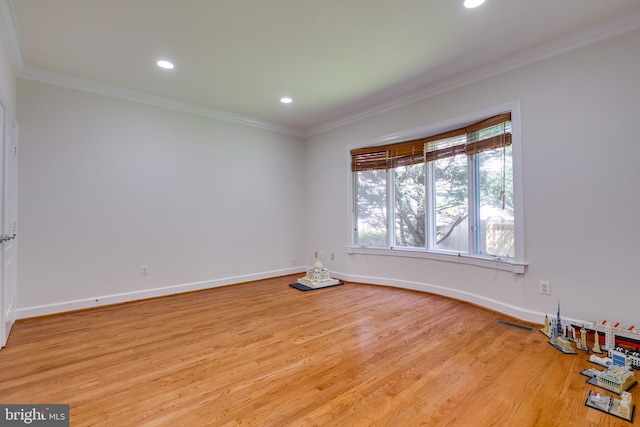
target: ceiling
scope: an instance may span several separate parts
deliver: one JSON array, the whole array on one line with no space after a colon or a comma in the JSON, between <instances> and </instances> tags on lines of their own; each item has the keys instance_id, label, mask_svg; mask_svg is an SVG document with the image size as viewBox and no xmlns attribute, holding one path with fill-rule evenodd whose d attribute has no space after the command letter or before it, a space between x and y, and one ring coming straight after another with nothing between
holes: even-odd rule
<instances>
[{"instance_id":1,"label":"ceiling","mask_svg":"<svg viewBox=\"0 0 640 427\"><path fill-rule=\"evenodd\" d=\"M640 0L587 1L583 0L489 0L477 9L466 9L459 0L53 0L1 0L2 23L13 46L14 65L20 77L51 82L192 111L300 135L308 135L432 91L504 69L571 47L640 27ZM162 58L176 63L172 71L158 69L156 61ZM286 95L294 99L292 104L280 104L279 99Z\"/></svg>"}]
</instances>

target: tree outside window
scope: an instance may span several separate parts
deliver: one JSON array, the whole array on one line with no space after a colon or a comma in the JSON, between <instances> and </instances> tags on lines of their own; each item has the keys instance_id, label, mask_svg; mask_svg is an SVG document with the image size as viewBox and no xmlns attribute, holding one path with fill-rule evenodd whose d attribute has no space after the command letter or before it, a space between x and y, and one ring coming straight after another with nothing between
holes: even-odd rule
<instances>
[{"instance_id":1,"label":"tree outside window","mask_svg":"<svg viewBox=\"0 0 640 427\"><path fill-rule=\"evenodd\" d=\"M477 254L511 258L515 256L513 181L510 114L503 114L445 134L385 146L352 150L352 161L355 183L355 244L362 246L421 248L430 250Z\"/></svg>"}]
</instances>

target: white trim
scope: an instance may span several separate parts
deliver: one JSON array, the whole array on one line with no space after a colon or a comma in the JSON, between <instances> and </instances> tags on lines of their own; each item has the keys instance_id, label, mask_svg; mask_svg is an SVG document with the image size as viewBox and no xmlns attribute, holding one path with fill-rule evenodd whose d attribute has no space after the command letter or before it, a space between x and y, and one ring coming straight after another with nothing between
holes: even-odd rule
<instances>
[{"instance_id":1,"label":"white trim","mask_svg":"<svg viewBox=\"0 0 640 427\"><path fill-rule=\"evenodd\" d=\"M169 109L215 119L300 137L306 137L306 133L299 129L288 127L246 116L231 113L163 97L153 95L87 80L51 71L29 66L26 62L23 46L13 10L11 0L0 0L0 31L3 35L15 73L20 78L83 91Z\"/></svg>"},{"instance_id":2,"label":"white trim","mask_svg":"<svg viewBox=\"0 0 640 427\"><path fill-rule=\"evenodd\" d=\"M424 137L462 127L470 123L503 113L511 112L512 132L513 162L515 238L515 260L498 260L474 254L451 255L446 253L418 248L414 249L397 247L390 248L352 246L348 247L348 253L359 254L375 253L380 255L406 257L421 258L460 263L508 271L518 274L524 274L527 266L525 259L524 210L522 144L521 132L520 101L516 101L492 107L447 120L404 131L381 136L367 141L348 145L346 158L349 159L349 220L349 235L348 242L354 242L354 231L356 227L354 211L354 198L355 186L350 166L351 150L358 148L367 147Z\"/></svg>"},{"instance_id":3,"label":"white trim","mask_svg":"<svg viewBox=\"0 0 640 427\"><path fill-rule=\"evenodd\" d=\"M87 92L174 110L215 119L300 137L306 137L306 133L302 130L284 126L250 117L227 112L180 101L174 99L157 96L100 83L46 70L28 66L25 55L12 4L10 0L0 0L0 31L3 35L16 77Z\"/></svg>"},{"instance_id":4,"label":"white trim","mask_svg":"<svg viewBox=\"0 0 640 427\"><path fill-rule=\"evenodd\" d=\"M86 80L63 74L28 66L19 73L18 77L25 79L92 93L169 109L210 118L231 122L238 124L301 137L305 137L305 133L301 130L236 114L184 102L169 98L157 96L109 85Z\"/></svg>"},{"instance_id":5,"label":"white trim","mask_svg":"<svg viewBox=\"0 0 640 427\"><path fill-rule=\"evenodd\" d=\"M434 294L466 302L507 315L514 318L533 323L540 324L544 324L544 317L555 318L556 312L543 312L527 309L472 293L431 284L418 282L368 276L350 275L334 275L342 280L366 284L412 290ZM568 317L561 315L562 321L566 323L583 324L590 324L594 321L587 321Z\"/></svg>"},{"instance_id":6,"label":"white trim","mask_svg":"<svg viewBox=\"0 0 640 427\"><path fill-rule=\"evenodd\" d=\"M336 120L309 129L305 132L307 137L316 135L381 114L392 111L429 98L488 78L527 65L611 38L640 28L640 9L635 12L609 20L597 26L586 29L550 43L529 49L496 62L464 72L426 86L421 90L413 91L402 96L395 97L386 102L379 103L370 108L364 109Z\"/></svg>"},{"instance_id":7,"label":"white trim","mask_svg":"<svg viewBox=\"0 0 640 427\"><path fill-rule=\"evenodd\" d=\"M348 254L387 256L410 258L417 258L448 262L459 264L471 265L505 271L509 271L516 274L524 274L528 264L508 259L503 259L471 254L455 254L437 251L429 251L425 249L397 247L389 248L370 247L360 246L351 246L346 248Z\"/></svg>"},{"instance_id":8,"label":"white trim","mask_svg":"<svg viewBox=\"0 0 640 427\"><path fill-rule=\"evenodd\" d=\"M418 138L445 132L456 129L491 116L513 111L517 112L518 126L520 122L520 100L515 100L503 104L486 108L482 110L472 112L456 117L414 128L388 134L362 141L353 143L347 146L347 153L350 166L351 150L361 148L398 142L415 138ZM521 136L520 135L512 135L514 139ZM512 126L512 133L516 133L515 132ZM514 120L512 115L512 125Z\"/></svg>"},{"instance_id":9,"label":"white trim","mask_svg":"<svg viewBox=\"0 0 640 427\"><path fill-rule=\"evenodd\" d=\"M14 71L18 76L26 67L26 62L21 39L11 1L9 0L0 0L0 33L4 34L5 46L7 47Z\"/></svg>"},{"instance_id":10,"label":"white trim","mask_svg":"<svg viewBox=\"0 0 640 427\"><path fill-rule=\"evenodd\" d=\"M515 237L515 263L526 265L525 242L524 191L524 180L523 161L524 155L521 128L521 115L520 102L519 100L511 105L512 143L513 183L514 209L514 217L515 227L514 231Z\"/></svg>"},{"instance_id":11,"label":"white trim","mask_svg":"<svg viewBox=\"0 0 640 427\"><path fill-rule=\"evenodd\" d=\"M110 305L207 289L259 280L305 272L307 267L298 267L288 269L185 284L125 293L24 308L17 309L17 318L22 319ZM337 272L331 272L331 276L344 281L367 285L383 286L429 293L467 302L525 321L540 324L544 324L544 317L549 314L554 317L553 313L542 312L526 309L472 293L427 283L369 276L353 275ZM564 321L581 324L592 322L563 317Z\"/></svg>"},{"instance_id":12,"label":"white trim","mask_svg":"<svg viewBox=\"0 0 640 427\"><path fill-rule=\"evenodd\" d=\"M54 314L97 307L122 303L201 290L236 284L305 272L306 267L295 267L286 269L265 272L183 284L174 285L137 291L108 295L104 295L81 299L36 306L20 308L16 310L16 319L21 319Z\"/></svg>"},{"instance_id":13,"label":"white trim","mask_svg":"<svg viewBox=\"0 0 640 427\"><path fill-rule=\"evenodd\" d=\"M526 309L482 296L468 292L426 283L368 276L350 275L346 280L365 284L379 285L418 291L439 295L470 303L525 321L539 324L543 323L546 313Z\"/></svg>"},{"instance_id":14,"label":"white trim","mask_svg":"<svg viewBox=\"0 0 640 427\"><path fill-rule=\"evenodd\" d=\"M139 102L203 116L301 137L308 137L324 133L330 130L406 106L428 98L496 75L526 65L635 30L640 28L640 10L610 20L553 42L526 50L497 62L465 72L426 86L422 89L377 104L371 108L364 109L337 120L328 122L305 130L287 127L277 124L196 105L79 79L27 66L11 0L0 0L0 33L3 33L15 72L18 77L66 87Z\"/></svg>"}]
</instances>

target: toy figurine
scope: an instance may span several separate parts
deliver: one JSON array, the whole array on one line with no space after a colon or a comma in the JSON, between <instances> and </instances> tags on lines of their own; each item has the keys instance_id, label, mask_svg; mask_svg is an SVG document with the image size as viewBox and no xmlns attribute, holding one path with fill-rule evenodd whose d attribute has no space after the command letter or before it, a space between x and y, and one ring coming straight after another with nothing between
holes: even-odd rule
<instances>
[{"instance_id":1,"label":"toy figurine","mask_svg":"<svg viewBox=\"0 0 640 427\"><path fill-rule=\"evenodd\" d=\"M628 421L633 422L633 418L634 406L631 401L631 394L624 391L620 394L620 399L605 395L595 391L590 391L585 402L585 405L603 412Z\"/></svg>"},{"instance_id":2,"label":"toy figurine","mask_svg":"<svg viewBox=\"0 0 640 427\"><path fill-rule=\"evenodd\" d=\"M557 315L556 324L557 336L563 336L563 332L562 323L560 312L560 303L558 299L558 304Z\"/></svg>"},{"instance_id":3,"label":"toy figurine","mask_svg":"<svg viewBox=\"0 0 640 427\"><path fill-rule=\"evenodd\" d=\"M598 331L596 330L594 334L594 345L592 349L593 352L596 353L601 354L602 352L600 348L599 337Z\"/></svg>"}]
</instances>

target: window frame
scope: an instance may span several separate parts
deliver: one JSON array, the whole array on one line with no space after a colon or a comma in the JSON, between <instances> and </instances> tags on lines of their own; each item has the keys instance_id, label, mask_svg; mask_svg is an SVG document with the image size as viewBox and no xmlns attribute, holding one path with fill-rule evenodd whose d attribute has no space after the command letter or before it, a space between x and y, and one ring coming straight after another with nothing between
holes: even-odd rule
<instances>
[{"instance_id":1,"label":"window frame","mask_svg":"<svg viewBox=\"0 0 640 427\"><path fill-rule=\"evenodd\" d=\"M524 274L527 266L524 248L524 216L521 123L520 114L520 101L516 101L489 108L452 119L413 129L380 137L347 147L349 163L350 194L349 245L346 250L350 254L373 254L377 255L426 259L472 265ZM438 134L460 128L483 119L505 113L511 113L513 178L515 254L513 259L468 252L454 253L433 249L410 247L377 247L356 245L357 233L357 181L351 169L351 150L360 148L371 147ZM427 197L424 204L429 204L433 193L431 186L432 180L428 179L429 169L427 161L425 174ZM477 240L472 234L478 232L475 227L470 227L470 245ZM394 230L388 228L389 219L387 225L387 239ZM424 239L432 239L431 233L427 232ZM388 172L386 185L390 185L390 173ZM427 217L431 214L431 209L426 208ZM433 221L433 218L427 218L427 222ZM477 197L470 193L468 197ZM475 179L470 175L468 179ZM470 217L475 214L470 212Z\"/></svg>"}]
</instances>

